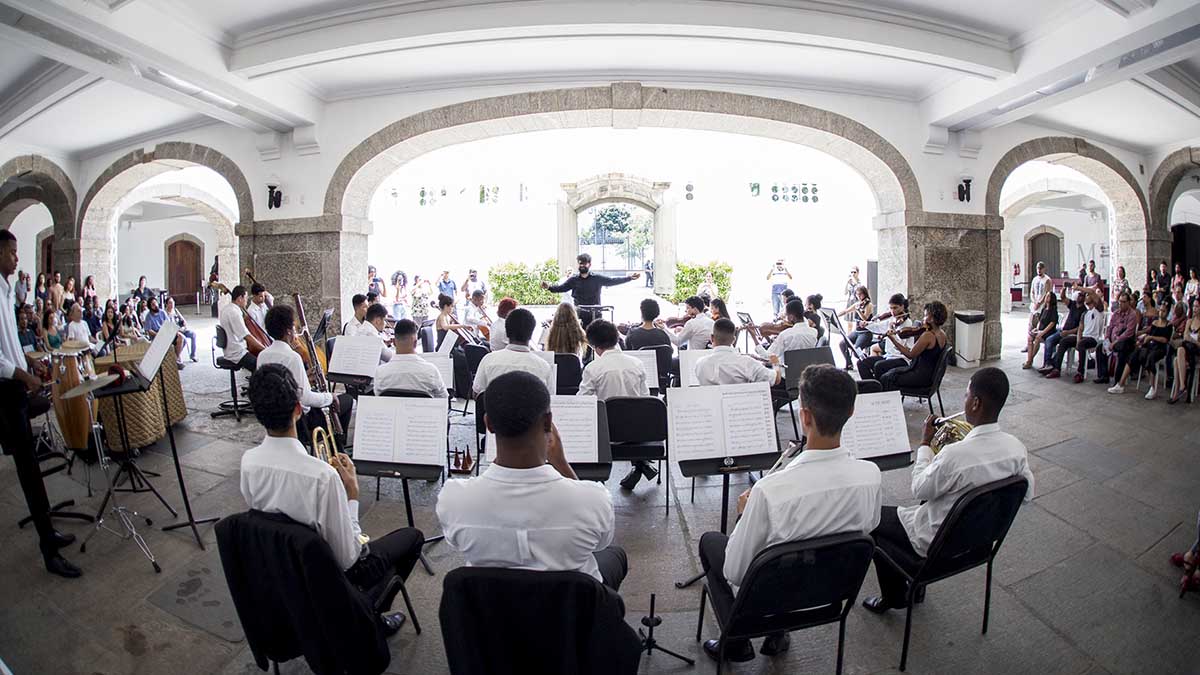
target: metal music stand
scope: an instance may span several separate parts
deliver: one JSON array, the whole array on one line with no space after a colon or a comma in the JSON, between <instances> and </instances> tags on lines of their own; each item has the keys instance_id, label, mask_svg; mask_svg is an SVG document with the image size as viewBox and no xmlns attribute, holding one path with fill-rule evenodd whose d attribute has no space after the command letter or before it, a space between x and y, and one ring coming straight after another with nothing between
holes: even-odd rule
<instances>
[{"instance_id":1,"label":"metal music stand","mask_svg":"<svg viewBox=\"0 0 1200 675\"><path fill-rule=\"evenodd\" d=\"M409 527L415 527L409 484L409 479L430 481L439 480L443 477L445 468L441 465L398 463L361 460L355 462L356 471L360 476L398 478L401 482L407 523ZM422 552L418 558L428 574L432 576L434 572L427 558ZM443 540L445 536L439 535L426 538L422 546L428 546Z\"/></svg>"}]
</instances>

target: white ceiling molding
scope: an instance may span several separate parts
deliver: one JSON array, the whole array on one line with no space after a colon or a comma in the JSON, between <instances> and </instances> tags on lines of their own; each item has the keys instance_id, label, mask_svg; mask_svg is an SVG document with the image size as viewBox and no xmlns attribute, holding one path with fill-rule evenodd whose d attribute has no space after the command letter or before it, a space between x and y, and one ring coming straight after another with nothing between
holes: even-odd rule
<instances>
[{"instance_id":1,"label":"white ceiling molding","mask_svg":"<svg viewBox=\"0 0 1200 675\"><path fill-rule=\"evenodd\" d=\"M929 125L927 139L923 147L924 154L939 155L944 154L945 149L949 142L949 131L945 126Z\"/></svg>"},{"instance_id":2,"label":"white ceiling molding","mask_svg":"<svg viewBox=\"0 0 1200 675\"><path fill-rule=\"evenodd\" d=\"M316 125L305 125L307 126L297 127L292 132L292 145L298 155L315 155L320 153L320 148L319 141L317 137L317 129Z\"/></svg>"},{"instance_id":3,"label":"white ceiling molding","mask_svg":"<svg viewBox=\"0 0 1200 675\"><path fill-rule=\"evenodd\" d=\"M959 157L967 159L977 159L982 149L982 135L979 131L965 130L955 134L957 140L958 152Z\"/></svg>"},{"instance_id":4,"label":"white ceiling molding","mask_svg":"<svg viewBox=\"0 0 1200 675\"><path fill-rule=\"evenodd\" d=\"M1134 78L1134 82L1158 94L1168 101L1187 111L1195 117L1200 118L1200 83L1183 69L1174 65Z\"/></svg>"},{"instance_id":5,"label":"white ceiling molding","mask_svg":"<svg viewBox=\"0 0 1200 675\"><path fill-rule=\"evenodd\" d=\"M603 12L585 3L565 3L548 0L521 1L519 10L506 5L518 3L433 0L419 3L401 1L344 10L239 35L230 58L230 70L251 79L361 56L424 47L537 37L623 36L659 36L726 39L821 47L903 59L989 79L1010 75L1016 70L1006 38L908 13L885 10L860 3L797 1L784 6L763 3L714 0L704 3L703 12L680 0L648 0L605 7Z\"/></svg>"},{"instance_id":6,"label":"white ceiling molding","mask_svg":"<svg viewBox=\"0 0 1200 675\"><path fill-rule=\"evenodd\" d=\"M127 5L131 4L136 0L88 0L90 3L100 7L109 11L115 11Z\"/></svg>"},{"instance_id":7,"label":"white ceiling molding","mask_svg":"<svg viewBox=\"0 0 1200 675\"><path fill-rule=\"evenodd\" d=\"M283 134L272 131L268 131L256 134L255 139L255 145L260 157L263 161L279 160L282 155L282 148Z\"/></svg>"},{"instance_id":8,"label":"white ceiling molding","mask_svg":"<svg viewBox=\"0 0 1200 675\"><path fill-rule=\"evenodd\" d=\"M100 81L102 77L59 63L55 63L31 78L14 91L0 93L0 139L4 138L22 125L60 102Z\"/></svg>"},{"instance_id":9,"label":"white ceiling molding","mask_svg":"<svg viewBox=\"0 0 1200 675\"><path fill-rule=\"evenodd\" d=\"M1095 0L1101 5L1123 17L1127 18L1153 8L1157 0Z\"/></svg>"},{"instance_id":10,"label":"white ceiling molding","mask_svg":"<svg viewBox=\"0 0 1200 675\"><path fill-rule=\"evenodd\" d=\"M156 142L169 137L173 137L183 133L215 124L213 120L198 115L194 120L153 130L145 133L81 150L71 155L71 159L78 161L87 161L114 152L127 150L133 147L142 147L148 151L152 151Z\"/></svg>"}]
</instances>

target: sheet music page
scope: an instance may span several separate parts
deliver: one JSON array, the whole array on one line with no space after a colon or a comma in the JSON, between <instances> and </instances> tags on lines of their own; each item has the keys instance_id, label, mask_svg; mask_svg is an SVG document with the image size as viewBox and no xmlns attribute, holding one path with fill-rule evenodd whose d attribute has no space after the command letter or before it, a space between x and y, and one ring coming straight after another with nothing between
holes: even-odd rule
<instances>
[{"instance_id":1,"label":"sheet music page","mask_svg":"<svg viewBox=\"0 0 1200 675\"><path fill-rule=\"evenodd\" d=\"M344 336L338 337L329 366L330 373L368 377L373 377L380 363L383 346L379 338L371 335L356 335Z\"/></svg>"},{"instance_id":2,"label":"sheet music page","mask_svg":"<svg viewBox=\"0 0 1200 675\"><path fill-rule=\"evenodd\" d=\"M852 457L862 459L910 452L906 422L899 391L857 395L854 412L843 429L841 440L842 447L847 448Z\"/></svg>"},{"instance_id":3,"label":"sheet music page","mask_svg":"<svg viewBox=\"0 0 1200 675\"><path fill-rule=\"evenodd\" d=\"M723 419L721 412L721 398L717 386L707 387L673 388L667 389L668 405L669 440L671 455L678 461L725 457Z\"/></svg>"},{"instance_id":4,"label":"sheet music page","mask_svg":"<svg viewBox=\"0 0 1200 675\"><path fill-rule=\"evenodd\" d=\"M447 411L445 399L395 398L384 398L395 403L399 410L395 435L397 442L392 462L444 466L447 440ZM358 447L356 443L354 456L358 458Z\"/></svg>"},{"instance_id":5,"label":"sheet music page","mask_svg":"<svg viewBox=\"0 0 1200 675\"><path fill-rule=\"evenodd\" d=\"M447 391L453 386L453 362L450 356L437 353L422 353L418 355L438 368Z\"/></svg>"},{"instance_id":6,"label":"sheet music page","mask_svg":"<svg viewBox=\"0 0 1200 675\"><path fill-rule=\"evenodd\" d=\"M409 399L363 396L359 399L354 429L354 459L381 462L393 462L397 440L396 431L400 409L397 402ZM335 352L341 347L340 340ZM444 402L436 401L442 403L444 416Z\"/></svg>"},{"instance_id":7,"label":"sheet music page","mask_svg":"<svg viewBox=\"0 0 1200 675\"><path fill-rule=\"evenodd\" d=\"M537 350L532 350L530 352L548 363L551 367L555 367L555 353L553 352Z\"/></svg>"},{"instance_id":8,"label":"sheet music page","mask_svg":"<svg viewBox=\"0 0 1200 675\"><path fill-rule=\"evenodd\" d=\"M557 364L552 364L548 381L546 382L549 393L553 396L557 390Z\"/></svg>"},{"instance_id":9,"label":"sheet music page","mask_svg":"<svg viewBox=\"0 0 1200 675\"><path fill-rule=\"evenodd\" d=\"M564 456L569 463L594 463L598 461L598 421L597 400L596 396L563 396L553 395L551 399L551 408L554 422L563 444Z\"/></svg>"},{"instance_id":10,"label":"sheet music page","mask_svg":"<svg viewBox=\"0 0 1200 675\"><path fill-rule=\"evenodd\" d=\"M776 451L776 431L772 409L770 386L765 382L719 386L726 456L736 457Z\"/></svg>"},{"instance_id":11,"label":"sheet music page","mask_svg":"<svg viewBox=\"0 0 1200 675\"><path fill-rule=\"evenodd\" d=\"M167 354L173 347L178 330L178 326L172 321L166 321L160 328L150 346L144 354L137 369L147 380L152 381L156 376Z\"/></svg>"},{"instance_id":12,"label":"sheet music page","mask_svg":"<svg viewBox=\"0 0 1200 675\"><path fill-rule=\"evenodd\" d=\"M448 330L441 343L437 348L436 353L444 355L448 357L458 341L458 335ZM340 348L340 340L337 346ZM335 347L335 354L337 350Z\"/></svg>"},{"instance_id":13,"label":"sheet music page","mask_svg":"<svg viewBox=\"0 0 1200 675\"><path fill-rule=\"evenodd\" d=\"M640 361L645 374L647 386L653 389L659 386L657 362L657 353L652 350L631 350L622 352Z\"/></svg>"},{"instance_id":14,"label":"sheet music page","mask_svg":"<svg viewBox=\"0 0 1200 675\"><path fill-rule=\"evenodd\" d=\"M685 387L698 386L699 384L696 374L696 363L702 358L713 354L712 350L693 349L679 350L680 378L681 386Z\"/></svg>"}]
</instances>

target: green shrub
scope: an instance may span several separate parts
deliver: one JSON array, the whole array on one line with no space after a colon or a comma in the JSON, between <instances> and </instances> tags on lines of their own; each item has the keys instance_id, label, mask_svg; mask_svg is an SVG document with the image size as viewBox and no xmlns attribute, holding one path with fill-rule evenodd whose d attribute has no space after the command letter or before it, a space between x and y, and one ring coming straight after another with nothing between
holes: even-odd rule
<instances>
[{"instance_id":1,"label":"green shrub","mask_svg":"<svg viewBox=\"0 0 1200 675\"><path fill-rule=\"evenodd\" d=\"M696 294L697 289L704 280L707 272L711 271L721 299L728 300L731 286L732 266L719 260L701 264L694 264L681 262L677 264L674 281L674 291L669 297L670 301L677 304Z\"/></svg>"},{"instance_id":2,"label":"green shrub","mask_svg":"<svg viewBox=\"0 0 1200 675\"><path fill-rule=\"evenodd\" d=\"M488 273L492 300L496 301L505 297L511 297L521 305L554 305L559 301L558 295L547 290L542 289L540 285L543 281L550 284L558 283L560 277L556 259L550 259L532 267L524 263L505 263L491 267Z\"/></svg>"}]
</instances>

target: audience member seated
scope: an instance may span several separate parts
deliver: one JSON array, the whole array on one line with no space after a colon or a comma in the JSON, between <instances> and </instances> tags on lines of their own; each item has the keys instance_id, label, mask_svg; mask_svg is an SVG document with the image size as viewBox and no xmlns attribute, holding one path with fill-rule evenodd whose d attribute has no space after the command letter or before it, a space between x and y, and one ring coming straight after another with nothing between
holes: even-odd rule
<instances>
[{"instance_id":1,"label":"audience member seated","mask_svg":"<svg viewBox=\"0 0 1200 675\"><path fill-rule=\"evenodd\" d=\"M419 329L416 323L407 319L402 319L396 322L394 329L394 341L395 355L386 363L378 367L373 378L374 393L379 395L388 390L406 390L426 393L435 398L446 398L448 391L440 371L435 365L416 353Z\"/></svg>"},{"instance_id":2,"label":"audience member seated","mask_svg":"<svg viewBox=\"0 0 1200 675\"><path fill-rule=\"evenodd\" d=\"M545 351L561 354L573 354L577 356L582 356L587 345L584 330L575 308L572 304L564 302L559 304L555 312L546 335L544 347Z\"/></svg>"},{"instance_id":3,"label":"audience member seated","mask_svg":"<svg viewBox=\"0 0 1200 675\"><path fill-rule=\"evenodd\" d=\"M893 369L905 366L910 362L893 342L885 338L882 342L871 346L872 355L858 361L858 369L861 379L881 379L883 374ZM909 301L902 293L896 293L889 298L888 305L889 310L887 318L882 318L868 326L872 333L884 333L889 330L901 331L914 325L909 315ZM915 342L915 337L898 337L898 342L908 348L912 347Z\"/></svg>"},{"instance_id":4,"label":"audience member seated","mask_svg":"<svg viewBox=\"0 0 1200 675\"><path fill-rule=\"evenodd\" d=\"M29 305L24 305L17 309L18 340L23 352L37 351L37 332L35 328L35 318L32 309Z\"/></svg>"},{"instance_id":5,"label":"audience member seated","mask_svg":"<svg viewBox=\"0 0 1200 675\"><path fill-rule=\"evenodd\" d=\"M901 342L895 330L890 330L885 337L910 362L905 366L894 368L883 374L880 382L885 392L907 388L918 388L930 386L947 344L948 337L942 328L947 318L947 307L939 301L933 301L924 306L921 325L926 329L910 348Z\"/></svg>"},{"instance_id":6,"label":"audience member seated","mask_svg":"<svg viewBox=\"0 0 1200 675\"><path fill-rule=\"evenodd\" d=\"M246 287L238 285L231 292L231 302L220 310L219 324L226 333L227 343L222 353L226 360L236 363L244 370L254 371L258 360L253 352L260 352L265 346L258 343L257 339L249 333L245 323L244 312L247 302Z\"/></svg>"},{"instance_id":7,"label":"audience member seated","mask_svg":"<svg viewBox=\"0 0 1200 675\"><path fill-rule=\"evenodd\" d=\"M298 385L287 368L277 363L260 367L250 378L249 394L256 418L266 428L267 436L260 445L247 451L241 458L240 478L241 492L249 508L268 513L281 513L316 530L329 545L349 581L365 592L393 574L407 579L419 557L424 540L423 534L415 528L400 528L365 545L359 522L359 487L354 465L348 456L339 452L328 464L308 454L297 438L296 423L302 413ZM393 612L382 616L388 635L396 633L406 618L401 612Z\"/></svg>"},{"instance_id":8,"label":"audience member seated","mask_svg":"<svg viewBox=\"0 0 1200 675\"><path fill-rule=\"evenodd\" d=\"M1180 588L1181 594L1188 592L1200 592L1200 544L1200 532L1196 541L1186 553L1176 553L1171 556L1172 564L1183 569L1183 575L1180 580ZM1200 516L1198 516L1197 528L1200 530ZM1192 269L1193 277L1196 271ZM1197 302L1193 298L1193 303Z\"/></svg>"},{"instance_id":9,"label":"audience member seated","mask_svg":"<svg viewBox=\"0 0 1200 675\"><path fill-rule=\"evenodd\" d=\"M640 302L641 325L630 328L625 338L625 347L630 350L639 350L645 347L664 345L671 345L673 341L667 331L656 323L660 313L660 308L658 302L650 297Z\"/></svg>"},{"instance_id":10,"label":"audience member seated","mask_svg":"<svg viewBox=\"0 0 1200 675\"><path fill-rule=\"evenodd\" d=\"M596 353L596 357L583 369L578 395L594 395L601 401L616 397L645 397L651 394L641 362L621 352L617 347L619 334L615 325L603 319L595 319L589 325L586 332L588 342ZM621 487L632 491L643 476L648 480L658 477L658 472L649 462L640 460L632 462L631 470L620 482Z\"/></svg>"},{"instance_id":11,"label":"audience member seated","mask_svg":"<svg viewBox=\"0 0 1200 675\"><path fill-rule=\"evenodd\" d=\"M145 332L152 340L158 333L164 324L170 323L170 319L167 313L159 307L158 298L152 297L147 302L147 314L145 322ZM185 344L183 336L177 333L174 340L174 351L176 355L178 368L182 370L184 366L181 355Z\"/></svg>"},{"instance_id":12,"label":"audience member seated","mask_svg":"<svg viewBox=\"0 0 1200 675\"><path fill-rule=\"evenodd\" d=\"M1025 502L1034 497L1034 477L1030 469L1024 444L1011 434L1001 431L997 421L1009 392L1008 378L1001 369L985 366L970 377L964 404L965 421L974 427L962 440L945 447L935 455L930 445L935 432L935 417L931 415L925 421L922 439L912 471L912 496L921 504L902 507L884 506L878 527L872 532L877 547L894 560L908 560L925 557L936 533L959 497L974 488L1019 474L1029 482ZM890 565L881 562L877 553L875 564L881 595L865 598L862 606L875 613L906 607L906 578Z\"/></svg>"},{"instance_id":13,"label":"audience member seated","mask_svg":"<svg viewBox=\"0 0 1200 675\"><path fill-rule=\"evenodd\" d=\"M82 304L75 301L67 312L68 318L68 322L66 328L66 340L71 341L81 342L88 345L90 350L94 345L94 339L89 328L83 320Z\"/></svg>"},{"instance_id":14,"label":"audience member seated","mask_svg":"<svg viewBox=\"0 0 1200 675\"><path fill-rule=\"evenodd\" d=\"M1060 299L1066 302L1066 314L1056 326L1056 330L1043 340L1044 349L1042 367L1039 371L1044 375L1050 367L1058 345L1067 335L1078 335L1083 315L1086 311L1086 297L1093 292L1085 288L1068 288L1063 290ZM1032 364L1032 358L1028 359Z\"/></svg>"},{"instance_id":15,"label":"audience member seated","mask_svg":"<svg viewBox=\"0 0 1200 675\"><path fill-rule=\"evenodd\" d=\"M513 309L506 320L506 330L510 343L504 350L488 353L481 361L477 369L472 387L475 394L479 394L487 390L491 382L503 374L514 371L523 371L531 374L540 380L544 386L549 387L552 375L552 366L544 359L533 353L529 345L537 321L529 310L523 308Z\"/></svg>"},{"instance_id":16,"label":"audience member seated","mask_svg":"<svg viewBox=\"0 0 1200 675\"><path fill-rule=\"evenodd\" d=\"M265 317L264 329L273 341L257 356L257 368L269 364L277 364L286 368L296 382L299 399L305 415L301 420L302 438L309 438L312 429L326 426L322 408L331 407L331 413L339 416L343 430L348 429L354 400L348 393L336 398L332 393L313 391L301 356L291 346L296 339L295 330L295 311L287 305L278 305L269 309Z\"/></svg>"},{"instance_id":17,"label":"audience member seated","mask_svg":"<svg viewBox=\"0 0 1200 675\"><path fill-rule=\"evenodd\" d=\"M497 320L491 324L490 329L489 346L491 351L499 351L507 347L509 342L507 337L505 321L510 312L519 305L512 297L505 297L498 302L497 311Z\"/></svg>"},{"instance_id":18,"label":"audience member seated","mask_svg":"<svg viewBox=\"0 0 1200 675\"><path fill-rule=\"evenodd\" d=\"M92 295L86 297L83 301L84 312L83 313L83 320L88 326L89 331L93 337L97 335L101 332L102 318L102 313L98 306L98 301L96 295Z\"/></svg>"},{"instance_id":19,"label":"audience member seated","mask_svg":"<svg viewBox=\"0 0 1200 675\"><path fill-rule=\"evenodd\" d=\"M626 554L613 545L615 526L611 496L604 485L579 480L563 455L561 440L552 420L549 391L542 380L531 373L518 371L499 375L487 386L485 425L496 437L496 457L480 477L447 481L438 498L436 512L449 546L462 553L468 565L546 571L578 571L588 574L617 591L628 570ZM508 318L524 313L534 322L527 310L517 309ZM509 324L510 337L518 332Z\"/></svg>"},{"instance_id":20,"label":"audience member seated","mask_svg":"<svg viewBox=\"0 0 1200 675\"><path fill-rule=\"evenodd\" d=\"M1175 352L1175 377L1172 394L1169 403L1174 405L1186 394L1190 403L1192 399L1191 394L1192 381L1195 376L1194 371L1197 364L1197 358L1200 354L1200 296L1191 301L1191 317L1184 325L1181 337L1181 341Z\"/></svg>"},{"instance_id":21,"label":"audience member seated","mask_svg":"<svg viewBox=\"0 0 1200 675\"><path fill-rule=\"evenodd\" d=\"M41 351L50 352L58 350L61 346L63 339L58 330L57 313L54 309L48 309L43 312L41 324Z\"/></svg>"},{"instance_id":22,"label":"audience member seated","mask_svg":"<svg viewBox=\"0 0 1200 675\"><path fill-rule=\"evenodd\" d=\"M1060 338L1056 343L1050 365L1038 371L1048 378L1053 379L1060 377L1062 364L1068 350L1075 348L1078 360L1078 370L1074 381L1079 384L1083 381L1085 366L1084 351L1095 349L1102 338L1103 314L1097 307L1099 297L1089 292L1082 292L1083 297L1082 302L1078 299L1074 300L1075 307L1070 309L1063 328L1059 333ZM1084 310L1081 316L1074 318L1074 326L1071 321L1079 308ZM1047 353L1051 349L1047 342Z\"/></svg>"},{"instance_id":23,"label":"audience member seated","mask_svg":"<svg viewBox=\"0 0 1200 675\"><path fill-rule=\"evenodd\" d=\"M1033 327L1028 331L1025 351L1027 355L1025 362L1022 366L1023 369L1031 369L1035 358L1042 344L1057 333L1058 321L1058 303L1057 296L1053 290L1048 290L1041 306L1037 320ZM1043 357L1044 364L1047 357Z\"/></svg>"},{"instance_id":24,"label":"audience member seated","mask_svg":"<svg viewBox=\"0 0 1200 675\"><path fill-rule=\"evenodd\" d=\"M1096 347L1097 378L1093 381L1097 384L1109 384L1108 364L1108 353L1116 354L1117 360L1115 374L1122 373L1136 346L1136 336L1140 320L1138 312L1134 308L1134 301L1130 292L1124 292L1118 298L1118 305L1108 318L1107 330L1103 342Z\"/></svg>"},{"instance_id":25,"label":"audience member seated","mask_svg":"<svg viewBox=\"0 0 1200 675\"><path fill-rule=\"evenodd\" d=\"M1131 376L1143 370L1150 374L1151 384L1145 398L1152 401L1157 395L1157 382L1153 372L1158 363L1167 356L1174 329L1165 311L1160 311L1146 330L1139 337L1139 346L1129 359L1116 384L1108 389L1109 394L1124 394L1126 384Z\"/></svg>"},{"instance_id":26,"label":"audience member seated","mask_svg":"<svg viewBox=\"0 0 1200 675\"><path fill-rule=\"evenodd\" d=\"M705 349L712 333L713 319L706 313L703 301L698 296L691 296L685 300L685 313L689 320L676 330L677 332L667 331L668 336L672 343L682 348L695 349ZM654 325L660 328L665 328L665 323L658 319Z\"/></svg>"},{"instance_id":27,"label":"audience member seated","mask_svg":"<svg viewBox=\"0 0 1200 675\"><path fill-rule=\"evenodd\" d=\"M196 348L197 340L195 332L189 329L186 321L177 308L173 297L168 297L166 301L165 308L168 318L176 324L179 330L179 336L191 345L189 354L191 362L196 362Z\"/></svg>"},{"instance_id":28,"label":"audience member seated","mask_svg":"<svg viewBox=\"0 0 1200 675\"><path fill-rule=\"evenodd\" d=\"M840 447L841 433L854 408L858 388L850 376L830 365L807 366L800 378L800 419L807 442L806 448L789 463L765 476L738 497L737 510L740 516L731 535L706 531L699 542L699 555L714 606L729 607L734 603L740 584L756 555L772 545L841 533L870 533L880 522L882 499L880 468L869 462L852 458L847 450ZM750 661L755 655L749 639L727 643L725 653L731 661ZM788 649L790 640L786 632L766 637L760 653L771 657ZM715 639L704 642L704 651L716 660L719 653L719 641Z\"/></svg>"}]
</instances>

